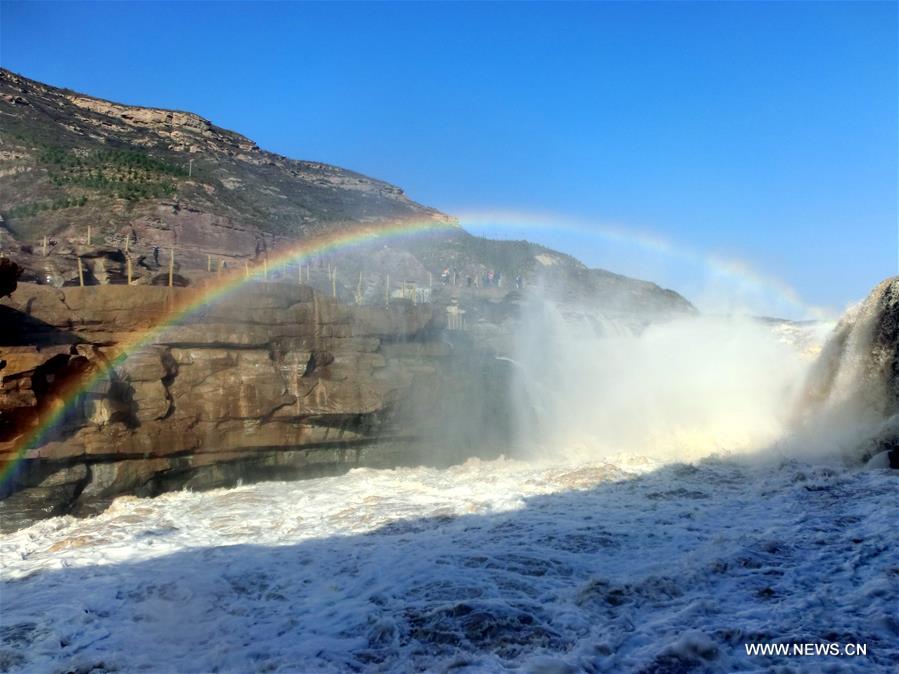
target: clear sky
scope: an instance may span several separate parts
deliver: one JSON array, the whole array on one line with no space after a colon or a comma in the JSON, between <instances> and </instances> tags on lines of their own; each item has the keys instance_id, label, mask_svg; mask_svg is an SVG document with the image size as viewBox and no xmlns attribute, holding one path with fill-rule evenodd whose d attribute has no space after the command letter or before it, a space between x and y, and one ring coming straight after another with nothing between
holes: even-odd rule
<instances>
[{"instance_id":1,"label":"clear sky","mask_svg":"<svg viewBox=\"0 0 899 674\"><path fill-rule=\"evenodd\" d=\"M283 155L338 164L398 184L412 197L495 235L532 238L577 254L586 262L659 281L695 298L765 289L746 303L755 311L802 314L788 307L789 285L808 304L840 308L897 269L897 6L896 2L520 4L82 3L0 3L0 63L26 76L117 101L192 110Z\"/></svg>"}]
</instances>

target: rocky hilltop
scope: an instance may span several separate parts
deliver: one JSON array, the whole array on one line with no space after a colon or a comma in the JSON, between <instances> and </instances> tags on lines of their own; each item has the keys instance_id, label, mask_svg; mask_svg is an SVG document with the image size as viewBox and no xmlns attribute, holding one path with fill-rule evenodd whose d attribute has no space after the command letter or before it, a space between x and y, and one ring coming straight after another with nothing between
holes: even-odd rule
<instances>
[{"instance_id":1,"label":"rocky hilltop","mask_svg":"<svg viewBox=\"0 0 899 674\"><path fill-rule=\"evenodd\" d=\"M307 235L335 223L412 218L451 219L408 199L398 187L346 170L319 163L293 160L260 149L252 140L217 126L193 113L121 105L46 85L0 69L0 141L0 205L7 227L18 239L35 241L45 234L83 236L87 225L92 225L98 241L128 234L143 242L165 245L196 246L228 256L255 254L255 240L263 235Z\"/></svg>"}]
</instances>

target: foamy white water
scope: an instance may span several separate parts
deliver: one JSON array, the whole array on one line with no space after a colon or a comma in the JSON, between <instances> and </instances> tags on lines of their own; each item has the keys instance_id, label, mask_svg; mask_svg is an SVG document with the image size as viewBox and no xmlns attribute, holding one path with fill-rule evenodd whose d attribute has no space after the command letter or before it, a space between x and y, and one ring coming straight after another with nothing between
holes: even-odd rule
<instances>
[{"instance_id":1,"label":"foamy white water","mask_svg":"<svg viewBox=\"0 0 899 674\"><path fill-rule=\"evenodd\" d=\"M2 538L3 568L0 669L15 672L431 672L615 672L762 671L779 664L801 671L889 671L899 660L899 549L895 544L898 481L895 473L801 464L753 465L725 459L667 466L620 457L607 463L564 465L472 461L450 469L356 470L344 476L289 483L269 483L204 493L170 493L155 499L122 498L98 518L54 518ZM745 656L744 642L864 642L869 650L865 658L770 658Z\"/></svg>"}]
</instances>

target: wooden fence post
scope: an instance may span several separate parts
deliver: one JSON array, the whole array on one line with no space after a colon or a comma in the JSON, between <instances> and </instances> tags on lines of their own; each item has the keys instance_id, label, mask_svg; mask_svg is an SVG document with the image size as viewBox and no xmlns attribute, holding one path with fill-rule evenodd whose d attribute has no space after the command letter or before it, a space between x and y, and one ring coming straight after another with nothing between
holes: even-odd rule
<instances>
[{"instance_id":1,"label":"wooden fence post","mask_svg":"<svg viewBox=\"0 0 899 674\"><path fill-rule=\"evenodd\" d=\"M127 282L129 286L132 284L132 260L129 254L127 257Z\"/></svg>"},{"instance_id":2,"label":"wooden fence post","mask_svg":"<svg viewBox=\"0 0 899 674\"><path fill-rule=\"evenodd\" d=\"M207 254L207 272L211 272L212 268L211 255Z\"/></svg>"},{"instance_id":3,"label":"wooden fence post","mask_svg":"<svg viewBox=\"0 0 899 674\"><path fill-rule=\"evenodd\" d=\"M87 225L87 245L90 246L91 244L92 234L92 230L91 225Z\"/></svg>"},{"instance_id":4,"label":"wooden fence post","mask_svg":"<svg viewBox=\"0 0 899 674\"><path fill-rule=\"evenodd\" d=\"M48 238L46 235L43 237L42 244L42 248L43 256L47 257L48 243Z\"/></svg>"},{"instance_id":5,"label":"wooden fence post","mask_svg":"<svg viewBox=\"0 0 899 674\"><path fill-rule=\"evenodd\" d=\"M79 280L79 284L82 288L84 285L84 281L83 268L82 261L80 257L77 258L78 270Z\"/></svg>"}]
</instances>

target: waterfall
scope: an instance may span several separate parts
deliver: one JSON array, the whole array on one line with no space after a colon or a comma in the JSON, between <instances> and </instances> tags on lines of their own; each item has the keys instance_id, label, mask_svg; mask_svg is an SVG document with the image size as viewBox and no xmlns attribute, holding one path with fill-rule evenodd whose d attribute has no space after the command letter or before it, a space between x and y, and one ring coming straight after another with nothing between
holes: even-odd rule
<instances>
[{"instance_id":1,"label":"waterfall","mask_svg":"<svg viewBox=\"0 0 899 674\"><path fill-rule=\"evenodd\" d=\"M797 433L804 443L839 452L851 459L866 460L875 454L895 447L899 438L899 277L893 277L880 283L862 303L850 309L835 328L809 373L796 409L793 424Z\"/></svg>"},{"instance_id":2,"label":"waterfall","mask_svg":"<svg viewBox=\"0 0 899 674\"><path fill-rule=\"evenodd\" d=\"M577 460L627 453L678 460L695 458L717 452L759 448L779 438L788 419L786 413L808 366L794 347L781 342L770 327L753 319L692 317L663 321L656 317L635 314L610 317L594 311L572 309L536 297L522 307L522 320L515 342L517 423L523 443L536 453L571 452Z\"/></svg>"}]
</instances>

